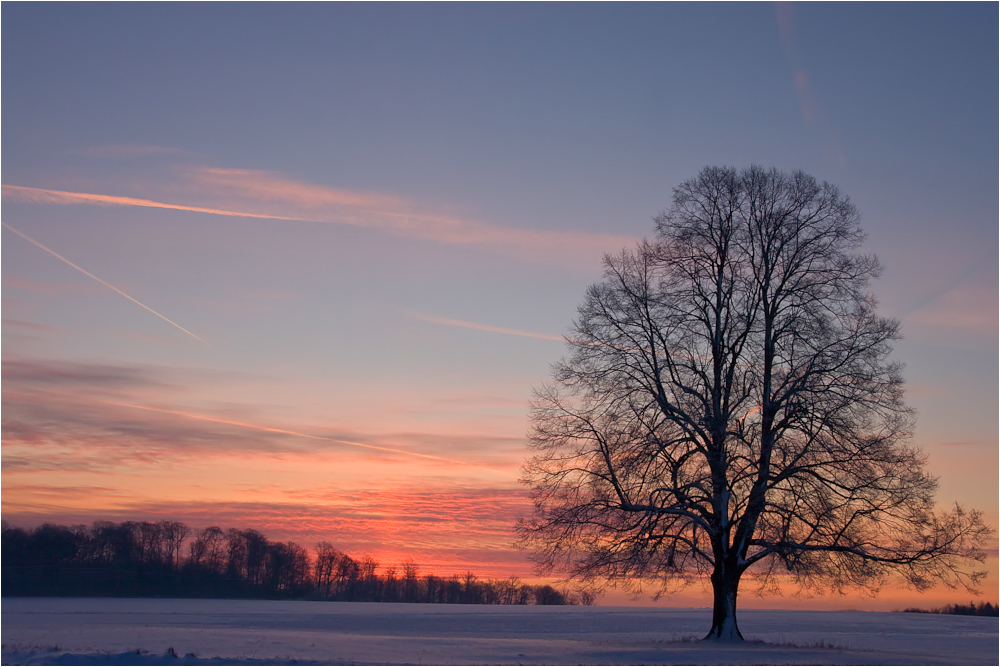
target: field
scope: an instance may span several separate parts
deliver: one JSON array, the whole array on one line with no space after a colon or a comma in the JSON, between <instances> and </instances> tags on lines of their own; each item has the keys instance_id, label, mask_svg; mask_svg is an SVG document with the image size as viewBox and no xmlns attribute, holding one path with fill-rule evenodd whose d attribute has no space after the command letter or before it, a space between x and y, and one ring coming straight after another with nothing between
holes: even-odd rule
<instances>
[{"instance_id":1,"label":"field","mask_svg":"<svg viewBox=\"0 0 1000 667\"><path fill-rule=\"evenodd\" d=\"M2 604L3 664L434 664L965 664L998 664L998 620L993 618L894 613L741 610L740 629L754 642L738 646L710 645L696 641L711 625L708 609L593 607L487 606L271 601L52 598L4 598Z\"/></svg>"}]
</instances>

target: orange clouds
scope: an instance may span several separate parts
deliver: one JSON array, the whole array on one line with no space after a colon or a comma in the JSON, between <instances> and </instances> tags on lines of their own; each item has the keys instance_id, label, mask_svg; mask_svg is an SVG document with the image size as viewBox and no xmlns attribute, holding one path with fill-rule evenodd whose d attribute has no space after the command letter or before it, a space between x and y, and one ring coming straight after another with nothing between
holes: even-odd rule
<instances>
[{"instance_id":1,"label":"orange clouds","mask_svg":"<svg viewBox=\"0 0 1000 667\"><path fill-rule=\"evenodd\" d=\"M316 431L311 427L283 428L259 427L268 420L251 406L222 408L218 403L194 408L146 408L173 405L173 396L186 394L185 372L137 366L8 360L4 365L3 460L4 518L21 526L44 522L87 523L96 519L179 519L198 529L210 525L257 528L273 540L293 540L309 549L322 539L353 555L371 554L388 566L412 557L423 572L446 575L470 570L484 577L531 576L526 556L513 548L515 522L531 512L530 497L516 482L517 460L496 472L388 451L339 446L322 438L389 445L435 456L482 462L486 452L516 444L479 435L385 434L374 436ZM781 605L801 605L785 598Z\"/></svg>"},{"instance_id":2,"label":"orange clouds","mask_svg":"<svg viewBox=\"0 0 1000 667\"><path fill-rule=\"evenodd\" d=\"M133 365L6 360L3 365L3 512L6 520L26 525L46 521L85 523L98 519L174 518L195 526L254 527L276 540L294 540L309 548L324 539L353 554L371 554L387 565L413 557L425 572L448 574L471 569L483 576L530 575L524 556L513 549L513 524L530 511L530 502L516 481L520 441L488 434L383 433L363 435L314 426L286 426L255 407L192 397L190 385L207 386L211 395L227 383L244 384L247 378L218 378L206 372Z\"/></svg>"},{"instance_id":3,"label":"orange clouds","mask_svg":"<svg viewBox=\"0 0 1000 667\"><path fill-rule=\"evenodd\" d=\"M229 388L256 380L187 370L128 365L67 363L52 361L6 361L3 370L3 471L5 492L20 484L47 485L54 489L106 483L111 478L137 500L217 503L253 501L279 502L298 501L300 494L327 494L326 502L361 489L390 492L419 480L426 487L438 485L515 485L524 452L523 436L503 436L471 424L464 433L453 427L419 432L401 430L363 433L315 423L289 424L276 413L249 402L219 401ZM109 506L95 495L93 509L96 514ZM285 394L294 387L275 387L273 380L268 386ZM203 399L192 394L191 386L200 386Z\"/></svg>"}]
</instances>

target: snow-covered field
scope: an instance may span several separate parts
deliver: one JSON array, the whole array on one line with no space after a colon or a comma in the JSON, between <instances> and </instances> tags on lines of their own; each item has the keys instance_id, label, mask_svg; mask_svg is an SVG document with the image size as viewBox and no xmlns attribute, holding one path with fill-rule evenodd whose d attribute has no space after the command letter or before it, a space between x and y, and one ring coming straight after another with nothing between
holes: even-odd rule
<instances>
[{"instance_id":1,"label":"snow-covered field","mask_svg":"<svg viewBox=\"0 0 1000 667\"><path fill-rule=\"evenodd\" d=\"M2 664L331 664L683 664L998 664L998 619L990 618L874 612L740 611L739 622L744 636L764 642L722 647L695 641L710 628L710 610L624 607L584 607L486 606L274 601L25 598L2 599ZM179 658L166 655L169 647Z\"/></svg>"}]
</instances>

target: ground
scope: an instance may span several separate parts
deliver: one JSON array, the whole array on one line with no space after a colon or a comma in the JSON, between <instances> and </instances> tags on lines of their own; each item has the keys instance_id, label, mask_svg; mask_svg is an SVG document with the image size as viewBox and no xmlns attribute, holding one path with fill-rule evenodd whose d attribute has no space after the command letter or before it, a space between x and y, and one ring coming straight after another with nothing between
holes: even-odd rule
<instances>
[{"instance_id":1,"label":"ground","mask_svg":"<svg viewBox=\"0 0 1000 667\"><path fill-rule=\"evenodd\" d=\"M709 609L431 605L274 601L27 598L2 599L3 664L466 664L693 664L998 664L998 619L990 618L896 613L741 610L739 617L741 631L752 641L742 645L720 645L696 641L711 627Z\"/></svg>"}]
</instances>

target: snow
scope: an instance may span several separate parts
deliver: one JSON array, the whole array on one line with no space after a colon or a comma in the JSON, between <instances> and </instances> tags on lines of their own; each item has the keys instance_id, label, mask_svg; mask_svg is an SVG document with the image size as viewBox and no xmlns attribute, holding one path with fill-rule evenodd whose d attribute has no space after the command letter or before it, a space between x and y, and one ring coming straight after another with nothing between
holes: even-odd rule
<instances>
[{"instance_id":1,"label":"snow","mask_svg":"<svg viewBox=\"0 0 1000 667\"><path fill-rule=\"evenodd\" d=\"M525 664L998 664L998 620L994 618L876 612L740 610L739 622L743 635L758 642L729 645L694 641L706 634L712 622L709 609L617 607L556 607L269 601L75 598L3 598L2 603L2 664L170 664L419 664L428 665ZM169 647L180 657L166 655Z\"/></svg>"}]
</instances>

